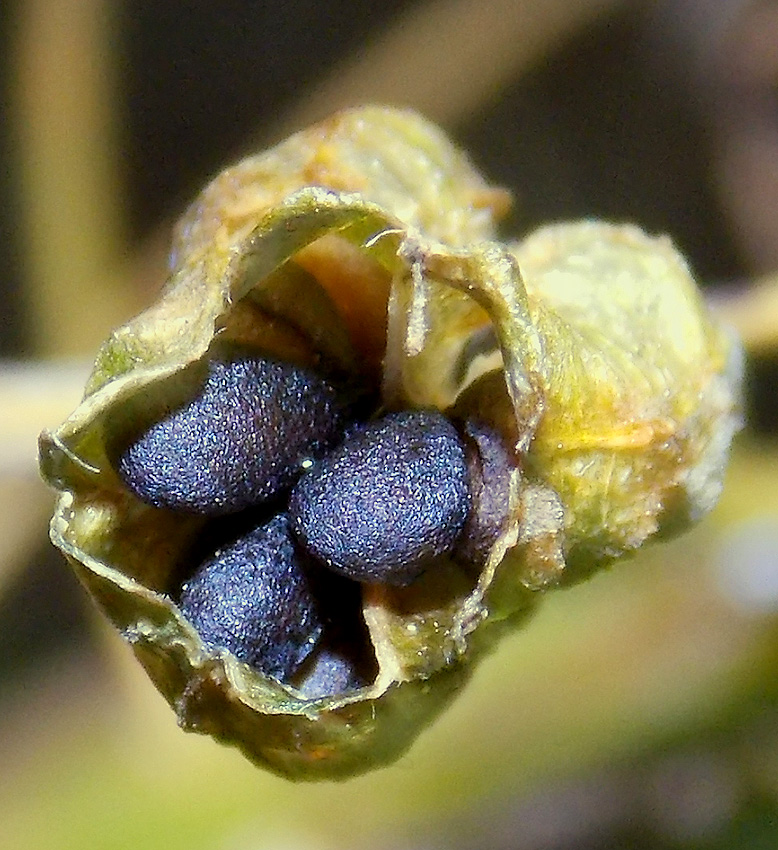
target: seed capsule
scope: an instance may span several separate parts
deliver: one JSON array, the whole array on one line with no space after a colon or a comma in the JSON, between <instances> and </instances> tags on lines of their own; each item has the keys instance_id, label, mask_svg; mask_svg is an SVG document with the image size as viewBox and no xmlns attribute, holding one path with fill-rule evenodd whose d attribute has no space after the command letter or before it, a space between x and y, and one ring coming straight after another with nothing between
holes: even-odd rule
<instances>
[{"instance_id":1,"label":"seed capsule","mask_svg":"<svg viewBox=\"0 0 778 850\"><path fill-rule=\"evenodd\" d=\"M291 527L308 551L332 569L360 581L405 585L417 577L435 558L451 550L463 527L470 507L465 451L454 426L438 412L407 412L388 416L355 431L350 437L301 478L293 490L289 505Z\"/></svg>"},{"instance_id":2,"label":"seed capsule","mask_svg":"<svg viewBox=\"0 0 778 850\"><path fill-rule=\"evenodd\" d=\"M175 711L180 725L238 746L255 762L293 779L346 778L396 759L463 686L478 659L557 584L572 585L650 540L682 530L712 508L721 489L729 442L739 426L740 347L709 313L684 263L667 239L596 221L552 225L510 244L498 241L496 225L507 195L491 187L439 130L412 113L369 107L343 112L223 171L198 197L176 229L170 277L159 302L114 332L101 348L82 403L61 426L40 436L42 474L59 492L51 534ZM213 548L182 594L180 569L211 515L208 529L244 522L239 510L267 499L287 504L292 493L292 536L279 518L234 534L218 556ZM330 363L365 382L365 420L387 411L412 410L360 428L346 398L325 377L285 363ZM243 358L208 360L228 342ZM248 665L213 647L228 644ZM301 462L311 458L312 470L300 477Z\"/></svg>"},{"instance_id":3,"label":"seed capsule","mask_svg":"<svg viewBox=\"0 0 778 850\"><path fill-rule=\"evenodd\" d=\"M142 500L154 506L207 515L228 514L266 501L292 484L306 458L320 454L337 438L344 424L347 404L337 390L311 370L254 355L240 358L210 360L206 382L197 397L152 426L122 452L118 465L119 472L128 487Z\"/></svg>"}]
</instances>

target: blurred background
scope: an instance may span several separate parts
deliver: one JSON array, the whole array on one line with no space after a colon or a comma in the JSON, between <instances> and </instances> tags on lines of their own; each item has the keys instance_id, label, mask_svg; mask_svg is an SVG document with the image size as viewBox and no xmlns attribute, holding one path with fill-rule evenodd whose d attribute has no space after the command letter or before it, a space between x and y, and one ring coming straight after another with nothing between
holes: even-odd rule
<instances>
[{"instance_id":1,"label":"blurred background","mask_svg":"<svg viewBox=\"0 0 778 850\"><path fill-rule=\"evenodd\" d=\"M774 848L778 845L778 91L778 4L769 0L398 0L392 3L296 0L277 2L109 0L4 0L0 10L0 848L226 850L353 848L543 850L636 848ZM343 784L293 785L253 768L235 752L177 729L174 717L46 540L53 495L36 479L35 442L39 429L56 425L76 405L96 347L110 329L149 303L164 280L169 228L188 200L225 163L345 106L369 101L414 106L444 126L494 181L511 189L516 203L507 231L519 234L547 221L588 216L634 221L652 232L668 232L689 259L715 309L740 330L747 348L746 429L738 440L722 503L698 530L546 600L541 613L482 664L464 694L398 765Z\"/></svg>"}]
</instances>

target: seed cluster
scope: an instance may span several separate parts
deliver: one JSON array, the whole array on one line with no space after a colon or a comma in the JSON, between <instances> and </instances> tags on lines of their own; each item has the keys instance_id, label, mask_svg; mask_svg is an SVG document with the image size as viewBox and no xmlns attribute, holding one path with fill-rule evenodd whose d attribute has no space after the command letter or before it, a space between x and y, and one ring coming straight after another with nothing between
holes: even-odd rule
<instances>
[{"instance_id":1,"label":"seed cluster","mask_svg":"<svg viewBox=\"0 0 778 850\"><path fill-rule=\"evenodd\" d=\"M212 358L199 396L166 416L122 448L116 465L129 490L151 505L213 518L195 568L180 588L179 607L209 647L225 649L260 671L313 697L342 692L369 684L377 672L360 609L360 583L410 584L445 554L477 562L498 531L502 518L484 495L485 485L506 481L510 462L495 432L470 422L455 424L438 411L403 411L365 422L357 417L353 394L311 370L257 355Z\"/></svg>"}]
</instances>

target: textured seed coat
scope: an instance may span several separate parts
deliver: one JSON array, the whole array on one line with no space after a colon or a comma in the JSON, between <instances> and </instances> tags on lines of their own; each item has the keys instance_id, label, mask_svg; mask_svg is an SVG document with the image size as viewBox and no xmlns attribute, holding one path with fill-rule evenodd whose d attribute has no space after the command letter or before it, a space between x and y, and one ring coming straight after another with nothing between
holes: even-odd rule
<instances>
[{"instance_id":1,"label":"textured seed coat","mask_svg":"<svg viewBox=\"0 0 778 850\"><path fill-rule=\"evenodd\" d=\"M441 413L417 411L391 415L358 429L298 481L293 490L288 509L292 528L309 552L332 569L360 581L406 585L423 572L436 557L450 551L463 527L470 507L465 451L454 427Z\"/></svg>"},{"instance_id":2,"label":"textured seed coat","mask_svg":"<svg viewBox=\"0 0 778 850\"><path fill-rule=\"evenodd\" d=\"M194 575L182 588L180 608L208 645L227 649L241 660L282 681L288 681L314 649L323 629L310 570L316 565L306 565L305 556L296 549L289 533L286 515L281 514L218 551L201 565Z\"/></svg>"},{"instance_id":3,"label":"textured seed coat","mask_svg":"<svg viewBox=\"0 0 778 850\"><path fill-rule=\"evenodd\" d=\"M266 501L293 483L305 458L320 454L337 439L343 429L347 405L336 389L310 370L257 356L230 360L213 359L209 364L206 382L199 396L151 427L121 454L118 467L125 484L142 500L157 507L215 516L235 512Z\"/></svg>"}]
</instances>

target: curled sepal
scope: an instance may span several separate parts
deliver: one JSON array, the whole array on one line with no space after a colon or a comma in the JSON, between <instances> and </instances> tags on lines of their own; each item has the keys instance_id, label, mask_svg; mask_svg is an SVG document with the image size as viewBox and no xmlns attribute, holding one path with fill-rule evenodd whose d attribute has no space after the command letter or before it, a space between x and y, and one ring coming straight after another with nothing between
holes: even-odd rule
<instances>
[{"instance_id":1,"label":"curled sepal","mask_svg":"<svg viewBox=\"0 0 778 850\"><path fill-rule=\"evenodd\" d=\"M51 528L53 540L124 637L184 726L238 746L253 760L293 779L346 777L392 761L442 708L501 633L526 619L542 591L590 572L657 533L677 529L702 514L715 501L723 473L726 450L737 423L738 346L711 319L677 253L633 229L592 224L568 225L537 233L516 246L496 242L495 219L505 206L505 192L490 188L460 152L434 127L410 113L372 107L342 113L218 175L191 207L176 230L171 275L158 303L115 331L99 351L83 402L60 428L41 436L41 472L60 492ZM316 527L371 500L389 512L395 504L427 504L409 491L422 482L428 496L436 467L406 461L428 439L372 423L405 421L401 411L420 410L447 435L440 451L456 460L454 516L428 513L412 527L436 544L396 546L414 565L397 565L380 550L365 576L348 552L322 543ZM330 457L303 456L294 447L255 464L242 461L222 433L211 443L186 415L207 406L213 422L249 423L255 445L272 445L269 415L254 422L247 406L254 392L264 406L284 395L264 386L249 391L239 380L215 380L215 365L247 356L254 367L225 366L228 374L290 375L309 388L332 388L345 414L327 418L338 433L318 434L320 416L307 420L315 439L303 443ZM201 438L188 479L221 474L220 456L239 469L274 469L272 489L249 481L245 492L262 495L262 505L218 496L218 511L207 487L192 503L148 498L137 484L147 474L160 434L162 456ZM277 599L304 598L307 620L296 622L293 611L263 629L244 628L230 611L228 647L219 645L222 624L209 622L205 641L184 612L219 613L218 586L236 586L247 609L273 612ZM319 485L329 469L362 469L359 494L331 490L348 510L312 510L308 521L305 482L290 503L300 515L287 516L290 492L307 469ZM254 606L245 576L231 585L230 565L243 563L260 539L262 558L272 560L275 537L266 530L283 528L284 561L262 575L265 597ZM329 569L356 604L315 596ZM374 451L393 479L374 488L367 459ZM307 416L308 402L277 404L272 415ZM284 595L275 575L293 575L300 593ZM364 525L381 533L406 526L377 520ZM307 645L267 647L272 635ZM192 577L206 602L192 603ZM140 457L129 473L120 458Z\"/></svg>"}]
</instances>

